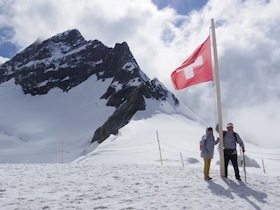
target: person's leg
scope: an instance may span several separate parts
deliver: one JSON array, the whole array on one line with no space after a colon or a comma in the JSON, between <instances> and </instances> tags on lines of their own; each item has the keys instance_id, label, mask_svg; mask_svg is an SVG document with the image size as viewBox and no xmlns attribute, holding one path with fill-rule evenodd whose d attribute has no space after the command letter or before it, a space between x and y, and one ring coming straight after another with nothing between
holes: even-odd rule
<instances>
[{"instance_id":1,"label":"person's leg","mask_svg":"<svg viewBox=\"0 0 280 210\"><path fill-rule=\"evenodd\" d=\"M204 178L207 178L209 173L209 161L208 160L210 159L204 158Z\"/></svg>"},{"instance_id":2,"label":"person's leg","mask_svg":"<svg viewBox=\"0 0 280 210\"><path fill-rule=\"evenodd\" d=\"M225 176L227 179L228 171L228 166L230 158L230 156L226 154L224 154L225 168Z\"/></svg>"},{"instance_id":3,"label":"person's leg","mask_svg":"<svg viewBox=\"0 0 280 210\"><path fill-rule=\"evenodd\" d=\"M204 178L207 180L211 179L209 176L210 167L211 161L211 159L204 158Z\"/></svg>"},{"instance_id":4,"label":"person's leg","mask_svg":"<svg viewBox=\"0 0 280 210\"><path fill-rule=\"evenodd\" d=\"M211 180L212 178L209 176L210 172L211 160L212 159L208 159L208 166L209 164L208 169L208 176Z\"/></svg>"},{"instance_id":5,"label":"person's leg","mask_svg":"<svg viewBox=\"0 0 280 210\"><path fill-rule=\"evenodd\" d=\"M240 177L238 165L237 158L237 154L234 155L232 155L231 159L235 173L236 180L237 178L239 181Z\"/></svg>"},{"instance_id":6,"label":"person's leg","mask_svg":"<svg viewBox=\"0 0 280 210\"><path fill-rule=\"evenodd\" d=\"M206 177L207 169L206 171L207 165L206 167L207 163L207 161L204 157L203 161L204 159L204 178Z\"/></svg>"}]
</instances>

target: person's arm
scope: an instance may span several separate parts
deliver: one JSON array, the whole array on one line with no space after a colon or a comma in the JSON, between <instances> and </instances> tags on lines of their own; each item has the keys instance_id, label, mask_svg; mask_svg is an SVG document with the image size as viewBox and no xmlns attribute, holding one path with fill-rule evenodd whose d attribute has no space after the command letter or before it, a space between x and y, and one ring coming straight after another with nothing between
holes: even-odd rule
<instances>
[{"instance_id":1,"label":"person's arm","mask_svg":"<svg viewBox=\"0 0 280 210\"><path fill-rule=\"evenodd\" d=\"M219 143L219 139L218 137L216 141L215 139L215 145Z\"/></svg>"},{"instance_id":2,"label":"person's arm","mask_svg":"<svg viewBox=\"0 0 280 210\"><path fill-rule=\"evenodd\" d=\"M204 148L205 142L207 137L205 136L206 135L202 136L202 138L200 142L200 150L202 150L203 146Z\"/></svg>"},{"instance_id":3,"label":"person's arm","mask_svg":"<svg viewBox=\"0 0 280 210\"><path fill-rule=\"evenodd\" d=\"M245 152L245 147L243 142L239 135L236 133L236 138L238 139L236 139L238 144L239 144L242 149L243 152Z\"/></svg>"}]
</instances>

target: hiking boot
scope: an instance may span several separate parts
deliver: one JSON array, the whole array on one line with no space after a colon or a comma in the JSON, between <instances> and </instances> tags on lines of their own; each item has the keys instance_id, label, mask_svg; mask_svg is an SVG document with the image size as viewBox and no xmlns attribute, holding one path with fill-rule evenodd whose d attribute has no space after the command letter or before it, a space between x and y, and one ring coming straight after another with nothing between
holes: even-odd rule
<instances>
[{"instance_id":1,"label":"hiking boot","mask_svg":"<svg viewBox=\"0 0 280 210\"><path fill-rule=\"evenodd\" d=\"M203 178L206 180L208 180L213 179L211 178L208 176Z\"/></svg>"},{"instance_id":2,"label":"hiking boot","mask_svg":"<svg viewBox=\"0 0 280 210\"><path fill-rule=\"evenodd\" d=\"M235 178L240 181L241 181L241 178L239 177Z\"/></svg>"}]
</instances>

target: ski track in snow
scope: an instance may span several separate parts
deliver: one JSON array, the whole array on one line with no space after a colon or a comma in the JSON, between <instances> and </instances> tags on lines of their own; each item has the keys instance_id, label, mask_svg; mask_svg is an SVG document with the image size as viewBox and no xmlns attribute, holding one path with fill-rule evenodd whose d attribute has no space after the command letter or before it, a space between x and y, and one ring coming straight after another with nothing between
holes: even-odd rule
<instances>
[{"instance_id":1,"label":"ski track in snow","mask_svg":"<svg viewBox=\"0 0 280 210\"><path fill-rule=\"evenodd\" d=\"M0 209L8 210L13 209L120 209L233 209L280 209L280 200L279 202L280 191L279 186L280 180L280 176L273 176L253 174L248 175L247 179L248 183L239 182L233 178L233 171L229 171L229 179L222 179L219 175L219 170L215 169L211 170L213 181L204 181L202 173L202 168L186 166L164 166L144 164L95 164L74 163L70 164L4 164L0 165Z\"/></svg>"}]
</instances>

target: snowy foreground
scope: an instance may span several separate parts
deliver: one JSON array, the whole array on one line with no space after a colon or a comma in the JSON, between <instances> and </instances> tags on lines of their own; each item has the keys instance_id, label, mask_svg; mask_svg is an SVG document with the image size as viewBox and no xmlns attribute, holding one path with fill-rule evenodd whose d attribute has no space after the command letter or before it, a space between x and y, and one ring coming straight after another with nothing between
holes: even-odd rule
<instances>
[{"instance_id":1,"label":"snowy foreground","mask_svg":"<svg viewBox=\"0 0 280 210\"><path fill-rule=\"evenodd\" d=\"M145 164L103 164L74 163L70 164L0 164L0 203L1 209L105 209L217 209L275 209L280 209L280 190L279 186L280 180L279 176L253 174L249 174L247 178L247 183L243 182L239 182L233 178L233 171L229 171L229 179L223 179L219 177L219 170L215 169L211 170L213 179L212 181L204 181L202 174L202 168L188 165L184 166Z\"/></svg>"}]
</instances>

